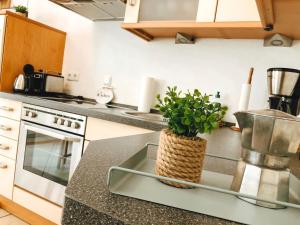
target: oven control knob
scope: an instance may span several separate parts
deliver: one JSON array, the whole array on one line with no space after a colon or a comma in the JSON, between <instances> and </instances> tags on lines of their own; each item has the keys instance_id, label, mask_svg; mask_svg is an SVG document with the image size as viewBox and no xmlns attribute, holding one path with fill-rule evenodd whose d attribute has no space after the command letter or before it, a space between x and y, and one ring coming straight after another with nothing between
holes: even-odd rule
<instances>
[{"instance_id":1,"label":"oven control knob","mask_svg":"<svg viewBox=\"0 0 300 225\"><path fill-rule=\"evenodd\" d=\"M80 128L80 124L76 122L72 122L71 124L71 128L75 129L79 129Z\"/></svg>"},{"instance_id":2,"label":"oven control knob","mask_svg":"<svg viewBox=\"0 0 300 225\"><path fill-rule=\"evenodd\" d=\"M37 115L35 112L29 112L28 115L30 118L34 118L38 116Z\"/></svg>"},{"instance_id":3,"label":"oven control knob","mask_svg":"<svg viewBox=\"0 0 300 225\"><path fill-rule=\"evenodd\" d=\"M58 118L57 123L59 125L64 125L64 120L60 118Z\"/></svg>"},{"instance_id":4,"label":"oven control knob","mask_svg":"<svg viewBox=\"0 0 300 225\"><path fill-rule=\"evenodd\" d=\"M65 120L64 122L64 126L69 127L71 127L71 121L69 121Z\"/></svg>"},{"instance_id":5,"label":"oven control knob","mask_svg":"<svg viewBox=\"0 0 300 225\"><path fill-rule=\"evenodd\" d=\"M58 118L56 116L53 121L54 124L57 124L58 122Z\"/></svg>"}]
</instances>

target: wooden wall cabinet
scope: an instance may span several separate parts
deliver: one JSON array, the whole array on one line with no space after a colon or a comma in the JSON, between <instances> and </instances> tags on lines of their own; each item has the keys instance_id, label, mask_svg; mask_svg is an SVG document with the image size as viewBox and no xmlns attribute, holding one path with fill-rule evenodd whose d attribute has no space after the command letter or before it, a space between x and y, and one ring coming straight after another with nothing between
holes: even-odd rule
<instances>
[{"instance_id":1,"label":"wooden wall cabinet","mask_svg":"<svg viewBox=\"0 0 300 225\"><path fill-rule=\"evenodd\" d=\"M177 32L185 33L196 37L207 38L261 38L264 32L259 15L255 0L190 0L184 1L180 0L176 1L173 0L173 7L169 4L170 10L166 10L169 1L136 0L134 5L131 0L127 2L125 18L122 28L123 28L144 39L149 41L156 37L175 37ZM164 2L163 5L158 2ZM165 16L161 11L164 11Z\"/></svg>"},{"instance_id":2,"label":"wooden wall cabinet","mask_svg":"<svg viewBox=\"0 0 300 225\"><path fill-rule=\"evenodd\" d=\"M174 16L169 20L140 20L145 17L141 14L144 12L140 10L144 0L132 0L127 3L125 18L122 28L130 32L147 41L151 41L155 37L164 38L174 38L178 32L185 33L195 37L204 38L246 39L262 39L273 34L278 33L284 34L294 39L300 40L300 30L296 26L300 21L300 0L198 0L198 9L196 18L193 16L189 19L183 19L176 20ZM151 14L155 15L154 6ZM181 1L181 6L182 8L185 1ZM191 15L194 15L192 11Z\"/></svg>"},{"instance_id":3,"label":"wooden wall cabinet","mask_svg":"<svg viewBox=\"0 0 300 225\"><path fill-rule=\"evenodd\" d=\"M1 0L0 3L0 9L3 9L10 8L11 4L11 0Z\"/></svg>"},{"instance_id":4,"label":"wooden wall cabinet","mask_svg":"<svg viewBox=\"0 0 300 225\"><path fill-rule=\"evenodd\" d=\"M1 64L0 75L0 91L4 91L11 92L15 78L21 73L23 73L23 66L29 63L33 65L36 70L42 69L46 71L51 71L60 72L62 71L64 52L66 37L66 33L61 31L16 14L12 12L7 11L4 15L0 15L0 60Z\"/></svg>"}]
</instances>

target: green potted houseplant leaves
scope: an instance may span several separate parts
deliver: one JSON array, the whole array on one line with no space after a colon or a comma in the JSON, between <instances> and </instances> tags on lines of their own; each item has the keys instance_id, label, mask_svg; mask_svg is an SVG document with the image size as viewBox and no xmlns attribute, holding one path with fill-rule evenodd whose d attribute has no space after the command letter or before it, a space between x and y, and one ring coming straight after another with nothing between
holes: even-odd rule
<instances>
[{"instance_id":1,"label":"green potted houseplant leaves","mask_svg":"<svg viewBox=\"0 0 300 225\"><path fill-rule=\"evenodd\" d=\"M163 130L161 132L156 164L155 173L158 175L196 183L200 182L203 163L206 147L206 140L197 136L198 134L211 133L214 129L218 128L219 124L223 118L228 108L216 102L210 102L210 95L203 94L198 90L184 94L180 91L177 91L177 87L169 87L163 100L158 94L157 98L159 102L156 107L168 121L168 128ZM163 180L160 181L179 188L189 188L189 186Z\"/></svg>"},{"instance_id":2,"label":"green potted houseplant leaves","mask_svg":"<svg viewBox=\"0 0 300 225\"><path fill-rule=\"evenodd\" d=\"M14 8L17 14L22 15L20 16L28 17L28 8L27 7L22 5L17 5L19 6L15 6Z\"/></svg>"}]
</instances>

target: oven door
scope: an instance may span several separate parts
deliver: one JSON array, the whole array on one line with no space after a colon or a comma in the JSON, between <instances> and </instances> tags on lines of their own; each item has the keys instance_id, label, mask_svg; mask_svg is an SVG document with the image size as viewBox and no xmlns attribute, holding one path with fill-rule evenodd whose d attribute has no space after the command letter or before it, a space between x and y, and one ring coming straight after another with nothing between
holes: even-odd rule
<instances>
[{"instance_id":1,"label":"oven door","mask_svg":"<svg viewBox=\"0 0 300 225\"><path fill-rule=\"evenodd\" d=\"M21 123L16 170L15 185L16 185L35 194L59 205L63 205L65 189L69 181L81 158L84 139L82 137L65 132L27 122L23 121Z\"/></svg>"}]
</instances>

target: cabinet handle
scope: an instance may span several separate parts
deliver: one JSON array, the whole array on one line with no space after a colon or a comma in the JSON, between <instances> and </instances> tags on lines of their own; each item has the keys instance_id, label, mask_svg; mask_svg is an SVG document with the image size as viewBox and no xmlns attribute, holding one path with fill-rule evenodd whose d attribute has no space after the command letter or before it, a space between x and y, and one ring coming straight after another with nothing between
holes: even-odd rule
<instances>
[{"instance_id":1,"label":"cabinet handle","mask_svg":"<svg viewBox=\"0 0 300 225\"><path fill-rule=\"evenodd\" d=\"M131 6L135 6L136 4L136 0L129 0L129 5Z\"/></svg>"},{"instance_id":2,"label":"cabinet handle","mask_svg":"<svg viewBox=\"0 0 300 225\"><path fill-rule=\"evenodd\" d=\"M0 145L0 150L9 150L9 146L8 146L1 144Z\"/></svg>"},{"instance_id":3,"label":"cabinet handle","mask_svg":"<svg viewBox=\"0 0 300 225\"><path fill-rule=\"evenodd\" d=\"M8 165L2 162L0 162L0 169L7 169L8 167Z\"/></svg>"},{"instance_id":4,"label":"cabinet handle","mask_svg":"<svg viewBox=\"0 0 300 225\"><path fill-rule=\"evenodd\" d=\"M4 106L0 106L0 110L11 112L15 110L14 109L10 107Z\"/></svg>"},{"instance_id":5,"label":"cabinet handle","mask_svg":"<svg viewBox=\"0 0 300 225\"><path fill-rule=\"evenodd\" d=\"M0 129L4 131L10 131L13 129L10 127L6 127L8 126L2 125L0 123Z\"/></svg>"}]
</instances>

